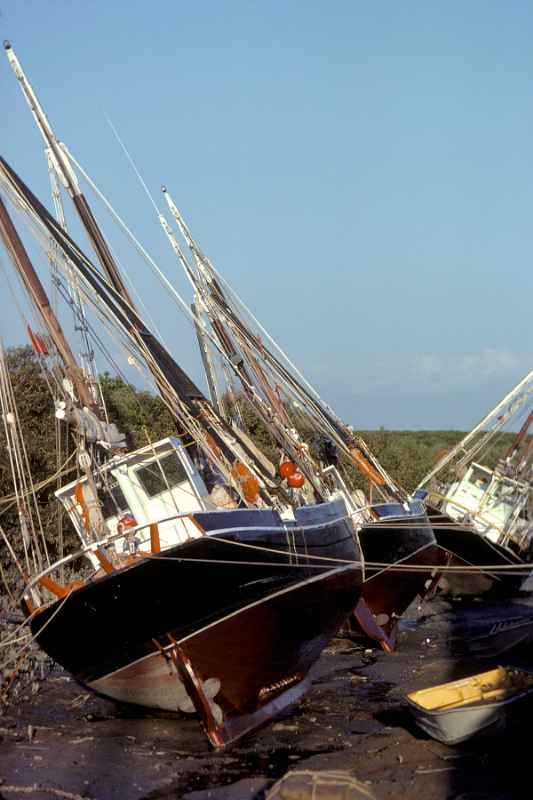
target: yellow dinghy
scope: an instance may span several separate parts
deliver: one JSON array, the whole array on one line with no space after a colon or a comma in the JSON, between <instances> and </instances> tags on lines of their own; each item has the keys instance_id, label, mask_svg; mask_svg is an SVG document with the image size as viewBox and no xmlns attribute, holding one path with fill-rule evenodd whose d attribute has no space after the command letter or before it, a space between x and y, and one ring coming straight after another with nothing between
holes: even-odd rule
<instances>
[{"instance_id":1,"label":"yellow dinghy","mask_svg":"<svg viewBox=\"0 0 533 800\"><path fill-rule=\"evenodd\" d=\"M499 723L504 719L509 705L533 692L533 674L514 668L501 666L492 670L459 680L416 691L406 695L417 724L433 738L448 744L459 743Z\"/></svg>"}]
</instances>

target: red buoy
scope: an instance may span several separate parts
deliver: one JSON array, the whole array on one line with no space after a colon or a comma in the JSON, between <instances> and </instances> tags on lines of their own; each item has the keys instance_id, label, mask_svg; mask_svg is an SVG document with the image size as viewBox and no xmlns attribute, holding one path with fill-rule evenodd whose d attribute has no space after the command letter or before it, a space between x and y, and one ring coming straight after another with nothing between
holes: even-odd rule
<instances>
[{"instance_id":1,"label":"red buoy","mask_svg":"<svg viewBox=\"0 0 533 800\"><path fill-rule=\"evenodd\" d=\"M287 481L288 485L292 488L302 488L305 482L305 478L303 474L299 471L295 471L290 475L288 476Z\"/></svg>"},{"instance_id":2,"label":"red buoy","mask_svg":"<svg viewBox=\"0 0 533 800\"><path fill-rule=\"evenodd\" d=\"M285 461L280 464L279 468L279 472L280 476L284 479L294 474L297 470L296 465L291 461Z\"/></svg>"}]
</instances>

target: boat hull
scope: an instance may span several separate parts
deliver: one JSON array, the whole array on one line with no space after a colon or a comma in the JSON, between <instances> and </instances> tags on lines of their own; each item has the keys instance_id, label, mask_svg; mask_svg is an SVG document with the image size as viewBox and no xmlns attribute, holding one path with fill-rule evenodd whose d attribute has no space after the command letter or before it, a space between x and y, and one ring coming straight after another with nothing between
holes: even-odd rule
<instances>
[{"instance_id":1,"label":"boat hull","mask_svg":"<svg viewBox=\"0 0 533 800\"><path fill-rule=\"evenodd\" d=\"M407 511L395 503L381 508L391 512L389 517L385 516L376 523L364 526L358 534L365 563L365 580L360 599L350 622L352 631L361 633L379 642L384 650L391 652L395 646L397 624L404 612L417 596L423 597L438 579L438 569L445 561L444 555L438 546L432 529L419 503Z\"/></svg>"},{"instance_id":2,"label":"boat hull","mask_svg":"<svg viewBox=\"0 0 533 800\"><path fill-rule=\"evenodd\" d=\"M298 697L307 687L307 672L358 601L363 572L343 504L334 503L306 515L307 525L264 525L265 517L249 514L241 528L227 527L156 554L90 583L36 614L30 625L41 647L83 684L108 697L150 707L199 712L212 743L218 747L228 744ZM226 512L225 523L235 522L235 513ZM313 559L310 550L321 554Z\"/></svg>"},{"instance_id":3,"label":"boat hull","mask_svg":"<svg viewBox=\"0 0 533 800\"><path fill-rule=\"evenodd\" d=\"M472 708L466 708L445 712L412 711L418 726L434 739L449 745L463 742L502 723L502 715L510 701Z\"/></svg>"},{"instance_id":4,"label":"boat hull","mask_svg":"<svg viewBox=\"0 0 533 800\"><path fill-rule=\"evenodd\" d=\"M531 567L518 555L507 547L494 543L468 526L459 524L446 515L436 510L430 510L430 518L437 542L447 557L449 566L472 567L472 570L461 572L446 572L445 578L441 583L442 591L453 596L477 596L490 595L504 597L510 597L519 593L524 581L524 574L505 574L504 570L513 566L528 571Z\"/></svg>"},{"instance_id":5,"label":"boat hull","mask_svg":"<svg viewBox=\"0 0 533 800\"><path fill-rule=\"evenodd\" d=\"M354 567L340 567L323 575L315 576L242 608L186 637L177 640L171 633L165 647L133 665L89 684L92 689L113 699L138 703L142 695L147 705L174 711L192 712L197 708L190 698L187 676L183 674L183 663L192 665L195 678L207 700L208 713L204 713L204 723L207 730L220 720L224 720L224 731L212 731L217 746L223 746L267 720L274 704L277 712L302 695L309 687L308 671L339 628L352 608L354 593ZM178 651L181 666L175 658L173 650Z\"/></svg>"}]
</instances>

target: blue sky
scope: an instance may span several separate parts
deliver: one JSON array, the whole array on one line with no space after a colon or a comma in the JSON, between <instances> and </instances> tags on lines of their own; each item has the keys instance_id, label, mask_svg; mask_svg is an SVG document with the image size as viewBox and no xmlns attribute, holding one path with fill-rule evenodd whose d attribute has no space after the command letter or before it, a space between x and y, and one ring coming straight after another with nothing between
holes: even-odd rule
<instances>
[{"instance_id":1,"label":"blue sky","mask_svg":"<svg viewBox=\"0 0 533 800\"><path fill-rule=\"evenodd\" d=\"M527 2L353 2L161 2L54 0L0 0L0 38L10 38L58 133L94 177L170 276L178 270L148 203L114 139L104 115L111 117L159 203L159 185L167 184L206 252L326 399L349 422L360 428L470 428L532 365L533 230L533 7ZM1 152L42 199L50 196L40 139L4 56L0 62ZM163 336L187 369L200 381L199 361L189 332L142 264L130 264L132 278L157 318ZM2 294L8 341L20 341L7 293Z\"/></svg>"}]
</instances>

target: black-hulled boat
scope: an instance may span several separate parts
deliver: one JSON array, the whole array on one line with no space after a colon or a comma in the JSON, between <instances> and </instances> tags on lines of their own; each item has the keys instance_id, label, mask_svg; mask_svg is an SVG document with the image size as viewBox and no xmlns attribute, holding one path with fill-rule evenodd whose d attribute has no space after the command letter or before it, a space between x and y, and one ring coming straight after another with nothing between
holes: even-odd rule
<instances>
[{"instance_id":1,"label":"black-hulled boat","mask_svg":"<svg viewBox=\"0 0 533 800\"><path fill-rule=\"evenodd\" d=\"M524 589L532 566L517 552L482 535L472 525L462 524L435 508L428 506L427 512L436 540L444 555L446 566L450 568L442 577L439 586L439 591L452 596L477 596L512 597L530 589Z\"/></svg>"},{"instance_id":2,"label":"black-hulled boat","mask_svg":"<svg viewBox=\"0 0 533 800\"><path fill-rule=\"evenodd\" d=\"M38 611L31 621L31 629L41 647L85 686L111 699L168 710L199 711L211 742L218 747L225 746L294 701L308 688L308 671L357 602L362 581L362 569L343 502L338 501L296 511L294 522L283 520L273 511L251 510L197 513L191 516L203 535L157 553L141 552L130 563L65 592L62 597Z\"/></svg>"},{"instance_id":3,"label":"black-hulled boat","mask_svg":"<svg viewBox=\"0 0 533 800\"><path fill-rule=\"evenodd\" d=\"M62 586L54 581L56 565L41 573L25 594L34 634L41 646L85 685L109 697L144 705L198 712L215 747L228 745L297 698L307 688L307 672L360 597L363 574L352 508L331 497L350 499L333 476L324 477L301 440L292 435L291 419L285 419L262 366L268 356L257 340L246 373L238 353L231 350L231 337L247 333L237 318L232 319L233 328L221 336L221 350L247 386L251 375L255 375L253 398L263 413L265 397L275 403L263 416L273 422L272 408L281 416L275 427L284 462L289 458L301 472L285 485L249 440L210 404L144 322L133 303L108 246L77 183L70 160L57 139L9 44L7 54L48 146L52 170L69 191L104 271L99 271L4 160L0 159L0 175L11 199L23 210L52 253L58 274L76 274L81 294L118 333L133 358L146 366L196 456L196 465L204 458L246 509L222 513L214 511L195 474L187 473L195 502L172 532L168 514L151 513L163 494L152 491L157 469L145 481L151 504L137 511L129 500L125 506L113 481L143 482L139 474L152 463L136 465L110 460L105 469L93 470L94 462L79 459L85 474L70 491L61 493L71 515L82 520L77 529L85 550L105 570L82 585ZM402 496L363 443L323 406L298 386L282 368L283 376L345 453L372 474L392 499ZM66 364L75 396L67 409L71 421L101 423L96 410L84 400L83 380L58 336L53 343ZM34 301L36 282L21 262L28 261L20 244L6 229L6 246ZM406 511L405 525L410 525L411 556L418 558L431 538L419 517ZM45 299L38 308L53 338L58 331ZM98 495L102 479L115 507L108 517ZM394 561L404 549L399 541L385 554L382 547L376 560ZM389 520L382 525L388 534L394 525L401 540L400 523ZM144 529L151 535L136 548L135 536ZM182 502L178 492L169 487L174 503Z\"/></svg>"},{"instance_id":4,"label":"black-hulled boat","mask_svg":"<svg viewBox=\"0 0 533 800\"><path fill-rule=\"evenodd\" d=\"M395 643L395 627L403 612L418 595L423 596L431 585L443 557L420 502L409 503L406 493L388 474L360 435L340 419L312 388L266 332L201 250L166 188L161 190L191 254L192 265L187 262L168 223L159 217L172 246L202 302L206 319L199 318L197 326L205 369L210 386L216 385L216 373L208 356L209 344L200 333L208 322L218 348L232 364L238 365L236 372L244 396L252 406L284 453L279 473L290 466L296 452L303 459L300 485L325 495L340 492L348 504L355 536L359 540L365 563L370 563L360 598L351 619L351 629L379 642L386 651L392 651ZM370 506L360 493L349 490L344 479L347 465L357 470L384 501ZM298 421L307 433L306 441L298 429ZM230 397L236 394L230 382ZM287 480L290 487L292 478L290 474Z\"/></svg>"},{"instance_id":5,"label":"black-hulled boat","mask_svg":"<svg viewBox=\"0 0 533 800\"><path fill-rule=\"evenodd\" d=\"M32 632L42 648L83 684L108 697L144 705L187 711L197 710L214 747L225 747L297 699L308 686L307 672L358 600L363 568L343 499L300 508L280 489L275 498L279 510L264 508L273 486L263 460L254 459L252 450L228 428L127 302L106 281L2 160L2 178L13 192L22 192L34 214L33 223L43 225L104 305L151 364L164 397L171 402L182 425L191 420L188 444L172 438L126 454L121 436L113 450L114 432L97 414L97 408L80 407L73 392L58 407L60 419L67 415L83 443L79 455L82 477L57 492L83 544L83 552L98 569L87 581L61 585L59 569L75 555L51 564L26 583L24 601ZM53 345L82 395L84 382L33 266L4 205L0 199L0 233L10 257L48 327L51 338L43 358L43 369ZM218 468L218 480L226 479L225 495L248 508L213 512L214 501L203 479L207 462ZM2 409L12 421L13 448L17 449L17 417L11 410L14 399L6 369L2 368ZM91 442L107 452L107 461L91 459L87 449ZM44 561L36 538L34 564Z\"/></svg>"},{"instance_id":6,"label":"black-hulled boat","mask_svg":"<svg viewBox=\"0 0 533 800\"><path fill-rule=\"evenodd\" d=\"M379 642L384 650L389 652L394 649L396 640L396 626L404 612L418 595L421 599L434 587L440 576L439 567L445 563L445 557L438 544L422 503L417 500L404 504L394 503L378 504L372 507L377 517L376 522L362 526L359 532L359 540L365 563L365 580L359 601L351 618L351 628L353 632L360 631Z\"/></svg>"}]
</instances>

